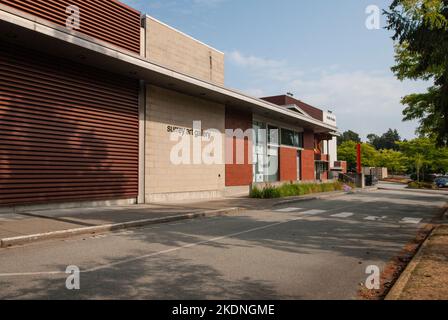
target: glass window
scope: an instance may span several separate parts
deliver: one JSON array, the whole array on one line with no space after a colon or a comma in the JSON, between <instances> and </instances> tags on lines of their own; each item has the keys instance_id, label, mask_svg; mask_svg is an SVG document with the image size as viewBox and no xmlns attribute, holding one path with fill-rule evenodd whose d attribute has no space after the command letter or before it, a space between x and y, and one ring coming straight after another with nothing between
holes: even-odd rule
<instances>
[{"instance_id":1,"label":"glass window","mask_svg":"<svg viewBox=\"0 0 448 320\"><path fill-rule=\"evenodd\" d=\"M287 146L295 147L298 148L302 148L303 144L303 134L290 130L286 129L282 129L281 132L281 144Z\"/></svg>"},{"instance_id":2,"label":"glass window","mask_svg":"<svg viewBox=\"0 0 448 320\"><path fill-rule=\"evenodd\" d=\"M274 126L268 125L268 144L271 145L279 145L279 128Z\"/></svg>"}]
</instances>

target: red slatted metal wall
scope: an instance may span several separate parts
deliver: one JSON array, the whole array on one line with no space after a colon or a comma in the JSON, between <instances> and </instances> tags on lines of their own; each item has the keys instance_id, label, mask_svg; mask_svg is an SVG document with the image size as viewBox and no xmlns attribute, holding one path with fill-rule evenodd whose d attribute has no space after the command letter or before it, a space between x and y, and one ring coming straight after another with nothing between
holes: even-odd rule
<instances>
[{"instance_id":1,"label":"red slatted metal wall","mask_svg":"<svg viewBox=\"0 0 448 320\"><path fill-rule=\"evenodd\" d=\"M108 199L124 199L137 197L138 191L138 81L132 80L23 49L0 43L0 205L8 205L41 202L68 201Z\"/></svg>"},{"instance_id":2,"label":"red slatted metal wall","mask_svg":"<svg viewBox=\"0 0 448 320\"><path fill-rule=\"evenodd\" d=\"M80 11L80 30L75 30L82 33L107 42L136 53L140 54L140 28L141 24L140 19L141 13L118 1L112 0L0 0L1 3L55 23L65 27L67 18L69 15L66 10L69 5L75 5L79 7Z\"/></svg>"}]
</instances>

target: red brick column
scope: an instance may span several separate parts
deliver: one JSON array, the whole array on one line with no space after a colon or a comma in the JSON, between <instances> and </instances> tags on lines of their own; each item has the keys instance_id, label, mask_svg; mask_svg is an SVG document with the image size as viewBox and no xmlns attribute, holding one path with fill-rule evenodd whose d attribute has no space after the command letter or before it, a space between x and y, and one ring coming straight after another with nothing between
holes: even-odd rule
<instances>
[{"instance_id":1,"label":"red brick column","mask_svg":"<svg viewBox=\"0 0 448 320\"><path fill-rule=\"evenodd\" d=\"M314 150L303 150L302 153L302 180L305 181L310 181L315 180L315 176L314 172L315 168L315 157Z\"/></svg>"},{"instance_id":2,"label":"red brick column","mask_svg":"<svg viewBox=\"0 0 448 320\"><path fill-rule=\"evenodd\" d=\"M309 130L305 130L304 135L304 149L306 149L302 151L302 181L310 181L315 180L315 158L314 143L315 141L314 132Z\"/></svg>"},{"instance_id":3,"label":"red brick column","mask_svg":"<svg viewBox=\"0 0 448 320\"><path fill-rule=\"evenodd\" d=\"M280 155L279 153L280 159L280 181L297 181L297 150L292 148L280 147Z\"/></svg>"},{"instance_id":4,"label":"red brick column","mask_svg":"<svg viewBox=\"0 0 448 320\"><path fill-rule=\"evenodd\" d=\"M252 143L245 138L244 145L245 153L244 164L237 164L236 157L236 153L237 139L226 137L226 149L231 148L234 150L232 163L226 164L225 185L229 187L236 186L249 186L253 181L253 166L249 161L252 150ZM226 107L225 128L234 130L239 129L245 131L252 128L252 114L243 112L232 108Z\"/></svg>"}]
</instances>

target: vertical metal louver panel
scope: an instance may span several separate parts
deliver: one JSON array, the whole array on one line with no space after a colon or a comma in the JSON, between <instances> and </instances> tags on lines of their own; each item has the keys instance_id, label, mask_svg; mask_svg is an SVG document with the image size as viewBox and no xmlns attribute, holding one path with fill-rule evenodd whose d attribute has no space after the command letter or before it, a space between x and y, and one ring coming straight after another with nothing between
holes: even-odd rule
<instances>
[{"instance_id":1,"label":"vertical metal louver panel","mask_svg":"<svg viewBox=\"0 0 448 320\"><path fill-rule=\"evenodd\" d=\"M9 205L40 202L135 198L138 193L138 82L133 80L88 67L5 44L0 44L0 205Z\"/></svg>"},{"instance_id":2,"label":"vertical metal louver panel","mask_svg":"<svg viewBox=\"0 0 448 320\"><path fill-rule=\"evenodd\" d=\"M67 18L70 16L66 11L68 6L75 5L80 9L80 27L77 31L112 44L135 53L140 53L140 43L141 35L140 30L141 24L140 19L141 13L118 1L112 0L0 0L0 3L36 16L65 27Z\"/></svg>"}]
</instances>

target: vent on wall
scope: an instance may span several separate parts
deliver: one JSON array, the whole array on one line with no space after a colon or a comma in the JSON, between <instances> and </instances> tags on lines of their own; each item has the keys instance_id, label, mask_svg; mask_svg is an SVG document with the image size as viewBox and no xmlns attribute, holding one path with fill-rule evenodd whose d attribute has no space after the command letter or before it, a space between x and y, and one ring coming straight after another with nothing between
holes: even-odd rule
<instances>
[{"instance_id":1,"label":"vent on wall","mask_svg":"<svg viewBox=\"0 0 448 320\"><path fill-rule=\"evenodd\" d=\"M80 20L79 28L76 31L92 37L109 43L124 49L140 54L141 24L141 13L118 1L114 0L88 0L90 1L77 0L0 0L0 3L22 11L65 27L67 20L71 14L69 8L75 6L79 8Z\"/></svg>"},{"instance_id":2,"label":"vent on wall","mask_svg":"<svg viewBox=\"0 0 448 320\"><path fill-rule=\"evenodd\" d=\"M138 195L138 81L125 78L13 46L2 43L0 49L0 205L12 205L41 202L58 202L112 199L133 199Z\"/></svg>"}]
</instances>

